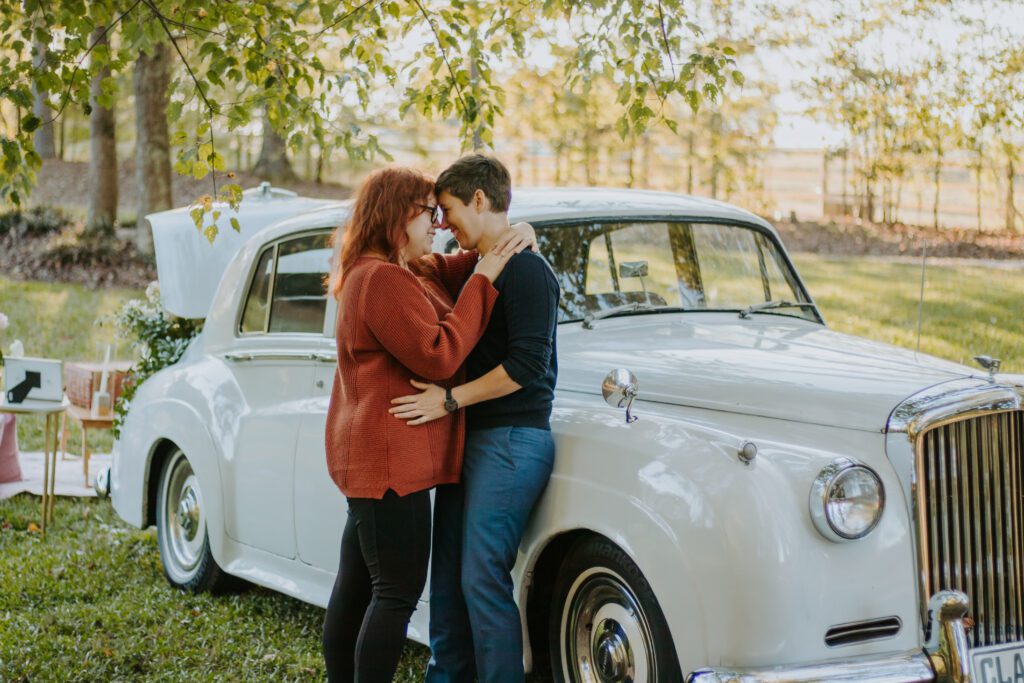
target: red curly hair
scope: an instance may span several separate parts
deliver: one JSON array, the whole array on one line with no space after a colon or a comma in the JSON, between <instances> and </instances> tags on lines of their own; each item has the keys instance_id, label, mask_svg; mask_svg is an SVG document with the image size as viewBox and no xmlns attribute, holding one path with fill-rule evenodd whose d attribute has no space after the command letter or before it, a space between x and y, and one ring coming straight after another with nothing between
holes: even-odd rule
<instances>
[{"instance_id":1,"label":"red curly hair","mask_svg":"<svg viewBox=\"0 0 1024 683\"><path fill-rule=\"evenodd\" d=\"M393 167L374 171L365 178L356 195L348 220L336 230L332 238L335 250L329 282L329 292L338 299L345 274L359 257L371 253L381 254L391 263L400 263L399 252L408 243L407 226L419 208L415 206L434 193L434 179L417 170L404 167ZM410 267L418 270L415 263L409 263Z\"/></svg>"}]
</instances>

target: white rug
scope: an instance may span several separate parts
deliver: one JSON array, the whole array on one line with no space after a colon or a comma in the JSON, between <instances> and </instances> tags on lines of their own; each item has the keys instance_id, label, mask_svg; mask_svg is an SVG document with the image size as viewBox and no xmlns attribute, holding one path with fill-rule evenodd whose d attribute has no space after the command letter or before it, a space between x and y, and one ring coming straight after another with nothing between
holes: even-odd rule
<instances>
[{"instance_id":1,"label":"white rug","mask_svg":"<svg viewBox=\"0 0 1024 683\"><path fill-rule=\"evenodd\" d=\"M85 486L81 457L68 456L67 460L58 453L57 458L55 492L57 496L92 497L96 495L91 486L97 472L111 465L111 454L91 454L89 462L89 486ZM43 488L43 452L19 452L19 461L23 477L21 481L0 484L0 501L24 492L41 495Z\"/></svg>"}]
</instances>

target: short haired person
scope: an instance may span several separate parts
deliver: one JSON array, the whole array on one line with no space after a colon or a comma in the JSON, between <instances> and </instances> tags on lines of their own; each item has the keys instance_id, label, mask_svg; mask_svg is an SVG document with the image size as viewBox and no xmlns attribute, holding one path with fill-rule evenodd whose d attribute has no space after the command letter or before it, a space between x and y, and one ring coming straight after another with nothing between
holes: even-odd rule
<instances>
[{"instance_id":1,"label":"short haired person","mask_svg":"<svg viewBox=\"0 0 1024 683\"><path fill-rule=\"evenodd\" d=\"M324 619L323 646L328 681L391 682L404 645L409 620L423 590L428 568L431 534L430 488L459 479L463 445L463 415L452 413L426 427L414 427L390 418L385 410L414 377L458 384L464 360L482 335L499 294L492 284L515 251L533 240L533 229L525 225L524 236L510 230L482 259L476 252L450 256L431 254L434 231L441 221L432 179L411 168L390 168L370 173L358 191L331 272L330 292L338 299L337 335L338 363L327 416L326 449L329 474L348 500L348 516L342 539L339 571Z\"/></svg>"},{"instance_id":2,"label":"short haired person","mask_svg":"<svg viewBox=\"0 0 1024 683\"><path fill-rule=\"evenodd\" d=\"M423 393L397 399L391 412L418 425L465 409L467 430L461 484L441 486L436 490L430 601L430 637L432 656L425 676L428 683L457 682L520 683L524 680L521 620L514 598L511 573L528 518L547 483L553 467L554 451L550 420L557 370L555 334L559 288L555 275L540 255L525 251L513 256L493 285L501 293L486 329L466 363L467 383L445 390L437 386L417 384ZM493 157L474 154L461 158L438 176L435 189L448 226L462 247L487 253L509 225L507 212L512 192L509 171Z\"/></svg>"}]
</instances>

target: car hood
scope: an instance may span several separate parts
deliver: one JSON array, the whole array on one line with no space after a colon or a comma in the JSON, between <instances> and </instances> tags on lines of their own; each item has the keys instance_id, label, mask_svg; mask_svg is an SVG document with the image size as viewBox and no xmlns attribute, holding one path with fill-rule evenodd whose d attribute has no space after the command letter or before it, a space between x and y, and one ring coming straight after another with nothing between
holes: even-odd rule
<instances>
[{"instance_id":1,"label":"car hood","mask_svg":"<svg viewBox=\"0 0 1024 683\"><path fill-rule=\"evenodd\" d=\"M591 331L576 323L563 323L558 330L559 390L600 394L602 378L614 368L627 368L637 376L639 387L638 401L652 401L876 432L884 429L890 413L900 402L925 388L966 377L987 378L981 371L889 345L832 331L821 325L792 317L762 314L743 321L736 313L665 313L598 320Z\"/></svg>"}]
</instances>

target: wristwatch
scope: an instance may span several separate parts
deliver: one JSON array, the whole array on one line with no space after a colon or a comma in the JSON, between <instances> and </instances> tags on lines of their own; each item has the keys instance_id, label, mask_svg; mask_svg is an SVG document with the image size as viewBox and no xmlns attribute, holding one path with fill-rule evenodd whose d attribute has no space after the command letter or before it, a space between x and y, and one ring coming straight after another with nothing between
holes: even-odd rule
<instances>
[{"instance_id":1,"label":"wristwatch","mask_svg":"<svg viewBox=\"0 0 1024 683\"><path fill-rule=\"evenodd\" d=\"M447 412L452 413L458 410L460 406L456 400L453 397L451 388L446 389L444 407Z\"/></svg>"}]
</instances>

